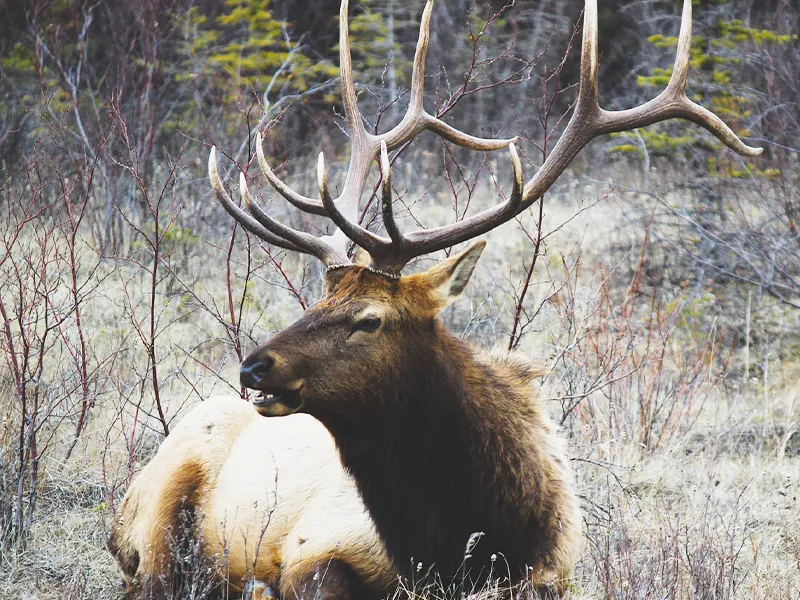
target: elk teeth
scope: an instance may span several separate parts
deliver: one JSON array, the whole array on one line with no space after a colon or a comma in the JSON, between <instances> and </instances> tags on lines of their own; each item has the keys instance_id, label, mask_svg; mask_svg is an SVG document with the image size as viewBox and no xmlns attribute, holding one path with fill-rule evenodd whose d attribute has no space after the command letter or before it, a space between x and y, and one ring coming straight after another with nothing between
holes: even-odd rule
<instances>
[{"instance_id":1,"label":"elk teeth","mask_svg":"<svg viewBox=\"0 0 800 600\"><path fill-rule=\"evenodd\" d=\"M258 396L257 404L262 404L277 401L283 394L279 392L272 393L270 392L262 391Z\"/></svg>"}]
</instances>

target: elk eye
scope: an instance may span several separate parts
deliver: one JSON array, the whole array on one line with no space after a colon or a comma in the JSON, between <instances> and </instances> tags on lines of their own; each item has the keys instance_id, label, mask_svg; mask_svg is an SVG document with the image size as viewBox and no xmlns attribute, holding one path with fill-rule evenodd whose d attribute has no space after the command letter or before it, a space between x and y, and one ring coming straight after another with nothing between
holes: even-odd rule
<instances>
[{"instance_id":1,"label":"elk eye","mask_svg":"<svg viewBox=\"0 0 800 600\"><path fill-rule=\"evenodd\" d=\"M376 332L379 328L382 322L380 318L372 316L359 320L354 326L354 331L362 331L370 333Z\"/></svg>"}]
</instances>

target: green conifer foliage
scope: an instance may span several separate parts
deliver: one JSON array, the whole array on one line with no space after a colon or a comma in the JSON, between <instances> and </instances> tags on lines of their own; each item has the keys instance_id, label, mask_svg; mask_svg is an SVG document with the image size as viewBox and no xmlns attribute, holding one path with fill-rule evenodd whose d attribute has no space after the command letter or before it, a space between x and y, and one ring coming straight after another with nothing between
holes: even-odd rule
<instances>
[{"instance_id":1,"label":"green conifer foliage","mask_svg":"<svg viewBox=\"0 0 800 600\"><path fill-rule=\"evenodd\" d=\"M720 20L705 29L705 35L693 35L691 52L689 86L690 97L719 115L739 136L747 137L753 134L748 127L757 105L752 84L741 72L746 55L767 45L785 45L797 39L797 35L781 35L774 31L748 27L739 20ZM644 154L645 150L653 157L666 156L679 152L692 159L694 165L712 175L723 175L736 178L753 176L770 177L778 175L779 170L771 168L759 168L753 163L742 168L739 161L732 161L721 151L721 144L699 128L687 128L679 123L670 122L655 125L637 132L628 132L616 135L618 142L610 152ZM672 66L665 68L652 68L648 75L641 75L636 79L639 86L651 88L655 94L666 86L672 73ZM654 35L647 40L671 58L677 46L678 38L674 36Z\"/></svg>"},{"instance_id":2,"label":"green conifer foliage","mask_svg":"<svg viewBox=\"0 0 800 600\"><path fill-rule=\"evenodd\" d=\"M267 90L276 95L304 92L317 81L335 75L337 70L329 61L315 60L306 54L302 41L295 40L291 34L291 24L277 20L270 10L270 0L225 0L226 11L213 22L193 6L184 17L187 34L181 48L184 61L183 77L205 77L214 88L222 91L226 102L242 102L251 101Z\"/></svg>"}]
</instances>

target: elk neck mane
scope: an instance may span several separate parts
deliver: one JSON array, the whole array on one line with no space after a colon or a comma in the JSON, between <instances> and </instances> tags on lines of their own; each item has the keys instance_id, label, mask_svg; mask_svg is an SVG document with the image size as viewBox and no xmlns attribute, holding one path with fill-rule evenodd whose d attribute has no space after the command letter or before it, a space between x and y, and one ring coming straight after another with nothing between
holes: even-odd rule
<instances>
[{"instance_id":1,"label":"elk neck mane","mask_svg":"<svg viewBox=\"0 0 800 600\"><path fill-rule=\"evenodd\" d=\"M436 570L445 579L468 571L472 580L484 580L496 559L495 575L519 576L528 564L540 564L558 552L552 535L546 533L571 516L564 503L570 504L569 480L564 473L559 442L532 389L532 380L542 373L519 355L494 355L481 352L449 333L437 318L433 322L402 325L420 330L407 332L415 340L401 353L391 376L360 392L363 406L379 406L381 410L369 413L366 423L332 415L320 417L337 441L344 466L352 472L381 534L401 568L411 568L410 560ZM465 548L472 533L483 533L465 564Z\"/></svg>"}]
</instances>

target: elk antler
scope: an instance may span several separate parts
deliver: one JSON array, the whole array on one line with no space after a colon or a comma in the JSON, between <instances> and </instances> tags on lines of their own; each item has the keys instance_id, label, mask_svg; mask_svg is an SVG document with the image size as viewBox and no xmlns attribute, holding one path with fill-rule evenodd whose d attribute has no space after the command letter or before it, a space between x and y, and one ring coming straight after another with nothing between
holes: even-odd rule
<instances>
[{"instance_id":1,"label":"elk antler","mask_svg":"<svg viewBox=\"0 0 800 600\"><path fill-rule=\"evenodd\" d=\"M222 205L249 230L270 243L316 255L327 265L349 264L345 250L348 239L370 252L373 268L397 274L412 258L452 246L487 232L513 218L536 202L554 183L574 158L592 139L605 134L629 130L674 118L690 120L704 127L734 151L746 156L758 156L763 150L745 145L719 117L690 100L686 94L691 38L691 0L684 1L676 59L668 86L657 97L635 108L617 111L603 110L598 103L597 0L585 1L579 92L572 116L556 146L533 177L523 186L522 166L514 144L514 140L490 140L472 137L449 126L427 113L423 107L423 78L433 0L428 0L423 15L414 62L409 108L401 122L390 131L379 135L368 134L358 111L350 57L347 16L348 2L343 0L340 18L340 56L344 107L352 137L352 155L343 191L335 201L329 194L323 154L319 157L318 174L321 202L296 193L277 178L264 158L260 135L257 144L258 161L266 177L279 193L301 210L330 218L339 229L334 235L322 239L295 231L274 220L252 202L242 177L242 192L255 221L231 201L220 184L212 149L209 168L212 184ZM391 195L389 151L409 141L425 129L432 130L447 140L465 147L485 151L508 147L514 174L513 193L505 202L450 225L403 234L395 222ZM359 203L371 164L379 156L382 176L382 215L388 238L370 232L357 223Z\"/></svg>"},{"instance_id":2,"label":"elk antler","mask_svg":"<svg viewBox=\"0 0 800 600\"><path fill-rule=\"evenodd\" d=\"M327 266L349 264L346 250L349 239L369 252L375 263L391 265L398 272L411 257L401 264L390 259L392 252L392 240L376 235L358 224L359 205L370 168L382 149L393 150L413 139L424 130L431 130L448 141L467 148L482 151L503 149L516 139L495 140L475 137L455 129L427 112L423 107L425 62L429 40L433 0L428 0L423 12L413 66L409 106L402 120L392 129L377 136L367 132L357 105L356 89L353 80L348 17L348 0L342 0L340 14L340 64L344 111L349 126L352 147L349 167L341 194L335 200L329 194L323 154L319 155L318 178L321 201L301 195L282 182L273 172L264 156L261 135L257 135L257 159L263 173L274 189L293 205L305 212L329 217L339 229L332 235L319 238L291 229L270 217L252 201L242 177L242 193L251 215L244 212L225 192L217 172L214 148L209 159L209 175L218 199L225 209L248 230L271 244L311 254L321 259ZM388 168L384 173L388 178Z\"/></svg>"}]
</instances>

